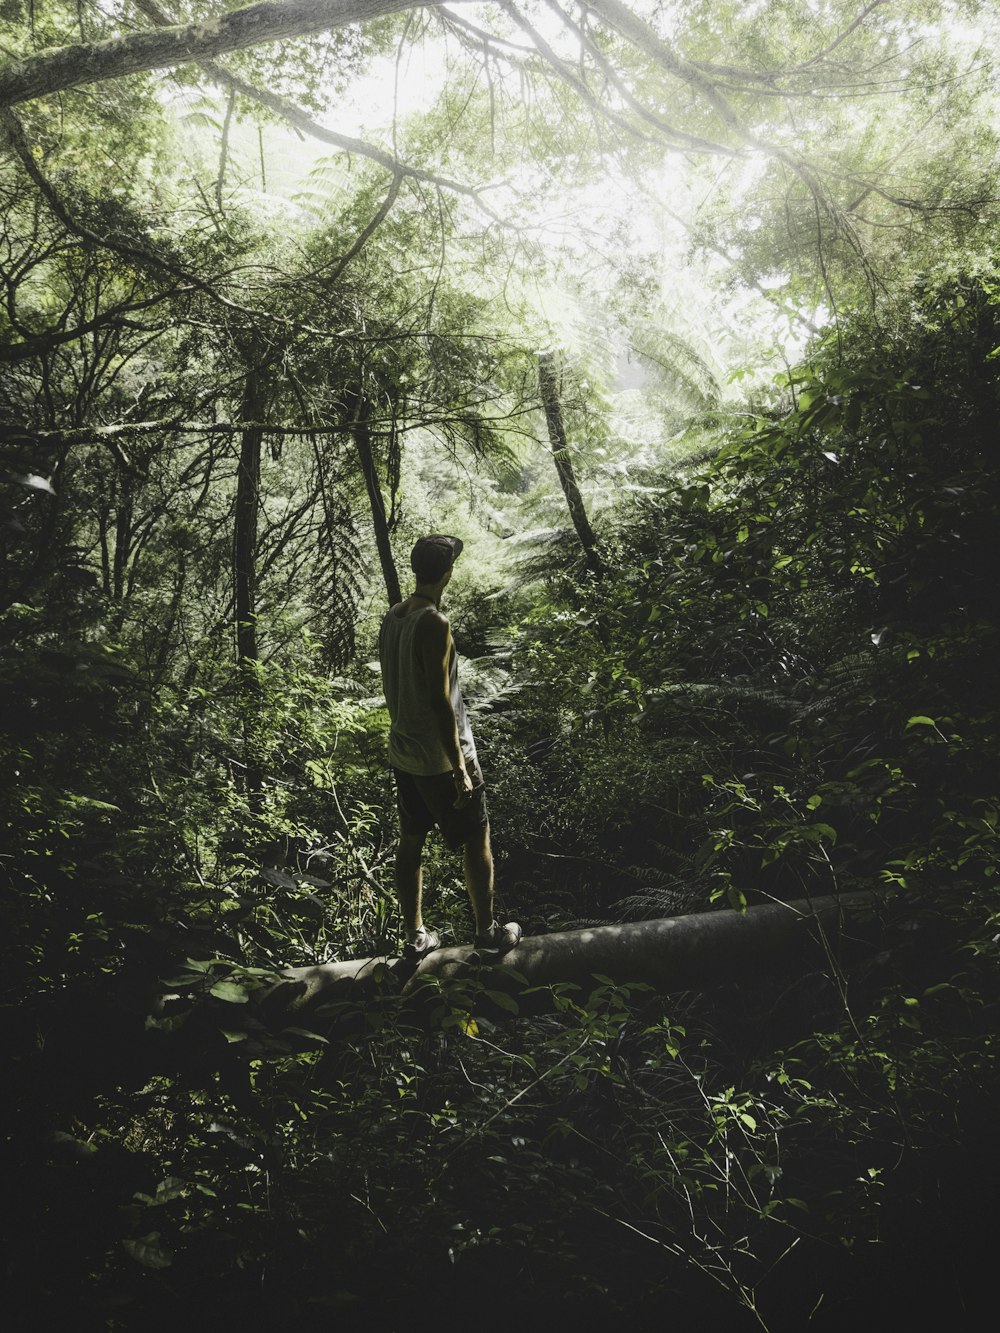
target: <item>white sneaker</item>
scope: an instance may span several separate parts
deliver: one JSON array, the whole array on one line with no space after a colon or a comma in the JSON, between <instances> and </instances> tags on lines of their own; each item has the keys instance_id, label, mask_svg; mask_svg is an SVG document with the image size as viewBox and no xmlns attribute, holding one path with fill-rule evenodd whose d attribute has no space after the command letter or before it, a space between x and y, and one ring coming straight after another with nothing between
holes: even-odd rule
<instances>
[{"instance_id":1,"label":"white sneaker","mask_svg":"<svg viewBox=\"0 0 1000 1333\"><path fill-rule=\"evenodd\" d=\"M418 960L440 947L441 939L437 932L421 927L417 932L414 940L407 943L403 950L403 957L409 960Z\"/></svg>"},{"instance_id":2,"label":"white sneaker","mask_svg":"<svg viewBox=\"0 0 1000 1333\"><path fill-rule=\"evenodd\" d=\"M515 922L510 922L502 925L494 921L490 930L487 934L475 934L475 950L486 950L493 951L500 955L504 954L515 948L522 938L522 930L519 924Z\"/></svg>"}]
</instances>

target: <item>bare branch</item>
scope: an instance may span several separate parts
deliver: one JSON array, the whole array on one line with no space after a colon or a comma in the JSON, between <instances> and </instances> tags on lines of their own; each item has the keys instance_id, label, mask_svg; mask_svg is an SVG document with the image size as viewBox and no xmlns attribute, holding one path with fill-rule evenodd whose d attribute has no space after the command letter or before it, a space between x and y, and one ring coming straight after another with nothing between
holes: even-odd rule
<instances>
[{"instance_id":1,"label":"bare branch","mask_svg":"<svg viewBox=\"0 0 1000 1333\"><path fill-rule=\"evenodd\" d=\"M58 430L21 431L19 438L22 443L61 448L90 443L111 445L119 440L133 436L153 436L165 434L182 434L216 436L230 436L239 434L248 429L259 428L269 435L305 436L337 434L346 428L338 424L276 426L272 423L243 420L231 422L208 422L186 421L182 416L157 420L116 423Z\"/></svg>"},{"instance_id":2,"label":"bare branch","mask_svg":"<svg viewBox=\"0 0 1000 1333\"><path fill-rule=\"evenodd\" d=\"M662 134L674 140L681 146L706 152L732 156L733 149L688 133L669 124L642 104L631 92L621 77L597 46L585 28L566 15L556 0L545 0L547 6L556 13L575 35L610 84L615 88L626 103L639 117Z\"/></svg>"},{"instance_id":3,"label":"bare branch","mask_svg":"<svg viewBox=\"0 0 1000 1333\"><path fill-rule=\"evenodd\" d=\"M668 73L692 87L712 108L722 123L742 138L746 138L739 118L733 108L703 73L680 58L656 32L651 26L630 11L621 0L587 0L586 7L598 16L657 63Z\"/></svg>"},{"instance_id":4,"label":"bare branch","mask_svg":"<svg viewBox=\"0 0 1000 1333\"><path fill-rule=\"evenodd\" d=\"M635 102L633 106L657 131L656 137L644 133L626 118L613 110L592 90L577 69L559 56L538 30L518 11L510 0L498 0L499 5L531 38L535 45L535 54L564 81L571 87L594 114L594 118L616 127L632 138L651 143L662 143L665 136L669 142L666 146L675 148L696 147L703 151L731 154L732 150L705 140L676 131L664 121L645 111Z\"/></svg>"},{"instance_id":5,"label":"bare branch","mask_svg":"<svg viewBox=\"0 0 1000 1333\"><path fill-rule=\"evenodd\" d=\"M443 26L456 32L460 39L466 34L473 44L481 47L485 50L494 49L520 59L530 59L537 55L536 47L522 45L500 37L445 9L440 15Z\"/></svg>"},{"instance_id":6,"label":"bare branch","mask_svg":"<svg viewBox=\"0 0 1000 1333\"><path fill-rule=\"evenodd\" d=\"M398 174L393 177L389 190L383 203L363 229L347 252L340 257L328 279L331 283L337 280L349 264L360 252L373 234L389 214L399 193L402 182L402 176Z\"/></svg>"}]
</instances>

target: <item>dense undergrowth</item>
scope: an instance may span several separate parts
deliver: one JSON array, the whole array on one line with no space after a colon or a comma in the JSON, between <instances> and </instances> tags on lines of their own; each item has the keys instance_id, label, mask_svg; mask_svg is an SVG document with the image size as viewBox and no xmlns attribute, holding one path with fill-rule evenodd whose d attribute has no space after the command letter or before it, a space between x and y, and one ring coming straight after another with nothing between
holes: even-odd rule
<instances>
[{"instance_id":1,"label":"dense undergrowth","mask_svg":"<svg viewBox=\"0 0 1000 1333\"><path fill-rule=\"evenodd\" d=\"M490 993L488 981L436 990L415 1014L390 997L289 1029L256 1005L277 967L384 948L397 932L390 892L393 816L384 765L385 723L364 676L332 680L312 670L308 649L259 671L267 728L252 739L268 783L260 795L241 782L236 678L210 663L152 683L137 644L112 633L98 595L65 563L37 606L15 605L3 616L5 1015L8 1086L18 1089L7 1140L9 1309L24 1327L72 1312L74 1329L151 1329L309 1317L341 1327L396 1329L427 1308L487 1326L605 1325L803 1329L875 1328L909 1304L946 1318L984 1292L990 1220L980 1181L998 1164L987 1121L997 1090L997 512L995 447L1000 306L989 282L969 280L919 292L893 331L858 318L788 379L791 407L760 412L727 434L710 460L648 483L615 510L604 580L560 567L539 597L489 628L491 654L477 665L476 725L490 784L501 902L533 932L594 920L634 919L869 888L883 890L881 944L853 967L666 997L596 976L592 993L557 986L545 1011ZM428 865L430 908L456 939L468 930L456 864L437 851Z\"/></svg>"}]
</instances>

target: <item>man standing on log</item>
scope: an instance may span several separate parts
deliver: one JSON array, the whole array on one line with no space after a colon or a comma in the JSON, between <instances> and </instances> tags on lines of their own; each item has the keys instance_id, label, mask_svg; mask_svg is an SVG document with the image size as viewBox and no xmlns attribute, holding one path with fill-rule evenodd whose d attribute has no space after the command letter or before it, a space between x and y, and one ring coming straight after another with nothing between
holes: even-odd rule
<instances>
[{"instance_id":1,"label":"man standing on log","mask_svg":"<svg viewBox=\"0 0 1000 1333\"><path fill-rule=\"evenodd\" d=\"M385 696L390 714L389 756L396 785L400 832L395 881L406 937L405 956L416 960L440 946L440 935L422 925L422 850L427 833L436 825L453 851L463 847L465 879L475 919L475 948L505 954L519 942L522 931L517 923L498 924L493 915L493 865L484 782L457 677L457 657L448 620L440 611L440 600L464 543L456 537L434 534L419 539L413 547L410 564L416 579L415 591L386 614L379 635L379 652Z\"/></svg>"}]
</instances>

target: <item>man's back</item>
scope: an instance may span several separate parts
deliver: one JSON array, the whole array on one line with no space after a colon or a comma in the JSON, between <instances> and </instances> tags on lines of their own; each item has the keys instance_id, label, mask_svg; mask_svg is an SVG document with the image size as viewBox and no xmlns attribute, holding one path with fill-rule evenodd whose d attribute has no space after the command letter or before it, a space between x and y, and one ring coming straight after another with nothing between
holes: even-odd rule
<instances>
[{"instance_id":1,"label":"man's back","mask_svg":"<svg viewBox=\"0 0 1000 1333\"><path fill-rule=\"evenodd\" d=\"M424 653L426 641L443 628L450 644L447 621L433 605L415 605L411 598L389 610L383 620L378 641L384 691L391 718L389 753L390 763L403 771L426 776L450 772L453 766L441 741L440 725L431 706L431 684L428 679ZM477 763L475 745L458 682L456 654L451 646L448 656L448 681L451 706L454 711L462 753L470 767Z\"/></svg>"},{"instance_id":2,"label":"man's back","mask_svg":"<svg viewBox=\"0 0 1000 1333\"><path fill-rule=\"evenodd\" d=\"M456 655L447 618L437 609L463 545L459 538L434 533L416 542L409 560L417 582L412 595L386 613L380 630L379 649L385 694L391 717L389 757L393 766L400 825L395 878L409 957L416 961L440 945L440 935L424 927L422 917L422 851L426 834L436 825L450 847L463 849L465 879L475 919L475 947L500 954L514 948L522 936L518 923L499 924L493 917L493 865L485 787L458 682Z\"/></svg>"}]
</instances>

